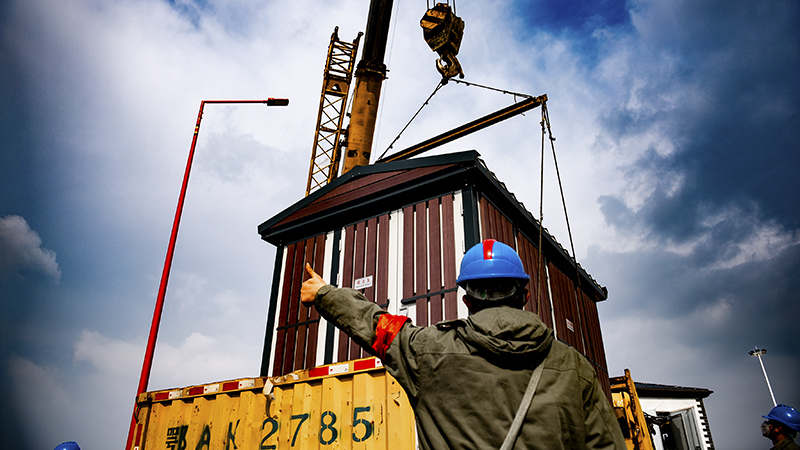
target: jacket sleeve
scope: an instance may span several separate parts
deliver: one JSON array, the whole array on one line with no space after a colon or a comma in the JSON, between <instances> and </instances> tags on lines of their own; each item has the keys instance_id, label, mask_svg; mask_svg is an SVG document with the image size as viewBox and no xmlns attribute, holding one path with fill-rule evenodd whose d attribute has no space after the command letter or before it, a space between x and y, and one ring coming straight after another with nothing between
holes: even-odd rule
<instances>
[{"instance_id":1,"label":"jacket sleeve","mask_svg":"<svg viewBox=\"0 0 800 450\"><path fill-rule=\"evenodd\" d=\"M585 391L584 398L585 405L584 410L585 417L586 445L586 449L608 449L627 450L625 441L608 398L605 396L595 373L591 387Z\"/></svg>"},{"instance_id":2,"label":"jacket sleeve","mask_svg":"<svg viewBox=\"0 0 800 450\"><path fill-rule=\"evenodd\" d=\"M380 316L388 313L377 305L369 301L358 291L348 288L336 288L330 285L326 285L317 292L315 299L315 306L320 315L350 336L356 343L371 354L375 355L372 345L375 339L376 329Z\"/></svg>"},{"instance_id":3,"label":"jacket sleeve","mask_svg":"<svg viewBox=\"0 0 800 450\"><path fill-rule=\"evenodd\" d=\"M378 305L367 300L359 291L348 288L337 288L327 284L316 293L315 306L320 315L340 329L370 354L380 357L384 365L391 375L395 377L408 394L413 404L416 400L418 390L417 379L418 368L415 358L416 352L413 344L417 335L423 328L413 326L408 322L409 318L402 316L394 316L381 309Z\"/></svg>"}]
</instances>

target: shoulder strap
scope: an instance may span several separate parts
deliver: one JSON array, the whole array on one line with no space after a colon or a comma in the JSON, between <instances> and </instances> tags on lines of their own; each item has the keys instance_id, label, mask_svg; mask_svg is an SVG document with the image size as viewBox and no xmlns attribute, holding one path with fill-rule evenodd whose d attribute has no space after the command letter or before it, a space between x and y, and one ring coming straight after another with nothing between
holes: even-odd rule
<instances>
[{"instance_id":1,"label":"shoulder strap","mask_svg":"<svg viewBox=\"0 0 800 450\"><path fill-rule=\"evenodd\" d=\"M533 370L527 389L519 406L517 412L500 450L510 450L514 445L519 433L522 424L528 411L544 368L547 357Z\"/></svg>"}]
</instances>

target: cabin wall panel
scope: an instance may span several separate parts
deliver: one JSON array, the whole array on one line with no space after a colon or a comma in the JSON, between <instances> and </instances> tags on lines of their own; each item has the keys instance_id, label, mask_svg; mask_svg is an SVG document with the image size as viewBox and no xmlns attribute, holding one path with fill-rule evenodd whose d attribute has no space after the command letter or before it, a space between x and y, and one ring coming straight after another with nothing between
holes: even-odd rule
<instances>
[{"instance_id":1,"label":"cabin wall panel","mask_svg":"<svg viewBox=\"0 0 800 450\"><path fill-rule=\"evenodd\" d=\"M565 274L547 257L540 261L538 240L525 234L491 201L478 192L476 196L464 196L458 191L408 205L283 247L284 261L281 277L272 361L273 375L284 374L293 370L308 369L319 363L322 348L328 348L325 362L340 362L364 357L368 354L337 329L333 334L320 329L320 318L315 309L302 307L299 300L299 290L305 275L303 267L307 261L321 274L326 261L337 269L330 268L331 283L353 288L357 279L372 277L372 284L361 291L367 299L398 314L408 314L417 326L427 326L466 315L455 282L459 263L466 249L465 234L468 221L479 226L476 237L498 240L516 249L530 278L527 287L530 297L524 308L538 314L546 326L558 330L558 338L584 354L594 366L601 380L608 375L596 303L582 291L578 297L572 274ZM463 217L464 211L471 211L479 217ZM335 265L333 253L339 255ZM468 208L462 201L472 202ZM339 245L334 252L330 245ZM552 304L548 292L552 293Z\"/></svg>"},{"instance_id":2,"label":"cabin wall panel","mask_svg":"<svg viewBox=\"0 0 800 450\"><path fill-rule=\"evenodd\" d=\"M455 203L452 195L446 195L441 198L441 211L442 209L441 221L442 235L443 289L450 290L444 294L444 320L453 320L458 318L458 299L457 290L452 290L456 285L456 270L457 264L455 226Z\"/></svg>"},{"instance_id":3,"label":"cabin wall panel","mask_svg":"<svg viewBox=\"0 0 800 450\"><path fill-rule=\"evenodd\" d=\"M304 268L306 263L313 264L316 270L324 271L324 251L326 238L324 234L288 245L285 249L286 256L282 272L283 281L279 305L279 319L276 325L275 336L275 355L271 358L273 363L273 374L284 373L300 369L315 362L319 317L315 309L303 306L300 301L300 287L306 276Z\"/></svg>"}]
</instances>

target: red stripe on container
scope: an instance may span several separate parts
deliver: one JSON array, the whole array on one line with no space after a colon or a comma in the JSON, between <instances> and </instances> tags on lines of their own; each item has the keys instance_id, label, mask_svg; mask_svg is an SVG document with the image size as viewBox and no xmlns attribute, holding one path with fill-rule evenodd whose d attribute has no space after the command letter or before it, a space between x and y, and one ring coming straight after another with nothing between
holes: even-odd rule
<instances>
[{"instance_id":1,"label":"red stripe on container","mask_svg":"<svg viewBox=\"0 0 800 450\"><path fill-rule=\"evenodd\" d=\"M203 386L199 386L197 387L191 388L187 391L189 396L200 395L204 393L204 388Z\"/></svg>"},{"instance_id":2,"label":"red stripe on container","mask_svg":"<svg viewBox=\"0 0 800 450\"><path fill-rule=\"evenodd\" d=\"M310 369L308 373L309 378L312 378L324 376L328 375L329 371L329 369L326 365L326 367L319 367Z\"/></svg>"},{"instance_id":3,"label":"red stripe on container","mask_svg":"<svg viewBox=\"0 0 800 450\"><path fill-rule=\"evenodd\" d=\"M236 390L239 388L239 384L238 380L233 382L229 382L223 383L222 387L222 391L227 391Z\"/></svg>"},{"instance_id":4,"label":"red stripe on container","mask_svg":"<svg viewBox=\"0 0 800 450\"><path fill-rule=\"evenodd\" d=\"M368 359L364 360L354 361L353 365L354 371L358 371L363 370L375 368L377 366L376 359L372 358L373 359Z\"/></svg>"},{"instance_id":5,"label":"red stripe on container","mask_svg":"<svg viewBox=\"0 0 800 450\"><path fill-rule=\"evenodd\" d=\"M169 398L169 392L159 392L154 395L154 400L158 401L163 400L165 400Z\"/></svg>"}]
</instances>

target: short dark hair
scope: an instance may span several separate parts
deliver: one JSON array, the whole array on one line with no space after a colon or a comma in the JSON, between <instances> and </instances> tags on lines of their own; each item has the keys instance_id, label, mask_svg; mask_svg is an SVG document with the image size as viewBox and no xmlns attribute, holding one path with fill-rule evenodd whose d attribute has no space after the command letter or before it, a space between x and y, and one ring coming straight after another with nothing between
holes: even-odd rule
<instances>
[{"instance_id":1,"label":"short dark hair","mask_svg":"<svg viewBox=\"0 0 800 450\"><path fill-rule=\"evenodd\" d=\"M779 426L781 429L781 434L789 437L794 439L797 435L797 431L793 429L784 423L771 419L767 421L774 426Z\"/></svg>"},{"instance_id":2,"label":"short dark hair","mask_svg":"<svg viewBox=\"0 0 800 450\"><path fill-rule=\"evenodd\" d=\"M481 300L467 294L467 296L470 300L470 302L476 310L480 310L497 307L509 307L517 309L522 309L527 301L525 290L521 289L511 296L500 300L493 301L489 300Z\"/></svg>"}]
</instances>

